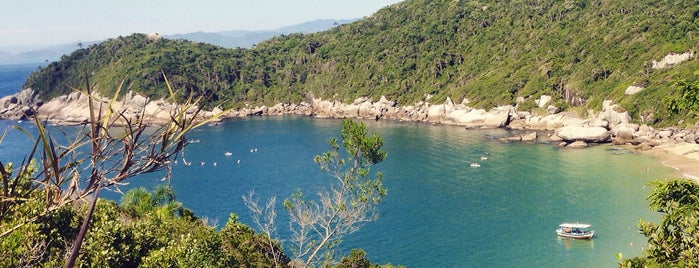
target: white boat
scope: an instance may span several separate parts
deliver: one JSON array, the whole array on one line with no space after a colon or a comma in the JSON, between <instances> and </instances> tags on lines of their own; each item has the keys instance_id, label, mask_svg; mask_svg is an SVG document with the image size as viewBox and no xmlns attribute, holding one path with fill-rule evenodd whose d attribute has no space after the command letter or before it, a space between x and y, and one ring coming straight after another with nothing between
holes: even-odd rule
<instances>
[{"instance_id":1,"label":"white boat","mask_svg":"<svg viewBox=\"0 0 699 268\"><path fill-rule=\"evenodd\" d=\"M480 167L480 164L473 162L475 163L471 163L470 166L471 167Z\"/></svg>"},{"instance_id":2,"label":"white boat","mask_svg":"<svg viewBox=\"0 0 699 268\"><path fill-rule=\"evenodd\" d=\"M594 235L595 230L588 230L591 226L590 224L572 223L561 223L556 231L557 235L563 237L579 239L591 239Z\"/></svg>"}]
</instances>

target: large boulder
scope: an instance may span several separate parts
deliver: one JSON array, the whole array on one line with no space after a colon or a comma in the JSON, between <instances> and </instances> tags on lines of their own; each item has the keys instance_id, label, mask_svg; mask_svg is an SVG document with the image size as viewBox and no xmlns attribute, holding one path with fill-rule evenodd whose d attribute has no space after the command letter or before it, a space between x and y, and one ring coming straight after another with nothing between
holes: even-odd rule
<instances>
[{"instance_id":1,"label":"large boulder","mask_svg":"<svg viewBox=\"0 0 699 268\"><path fill-rule=\"evenodd\" d=\"M367 100L359 105L358 112L359 119L360 118L368 118L373 119L379 116L379 111L377 111L371 101L372 100Z\"/></svg>"},{"instance_id":2,"label":"large boulder","mask_svg":"<svg viewBox=\"0 0 699 268\"><path fill-rule=\"evenodd\" d=\"M391 107L395 107L397 106L397 102L393 101L389 101L385 96L382 96L378 102L374 104L379 108L384 109Z\"/></svg>"},{"instance_id":3,"label":"large boulder","mask_svg":"<svg viewBox=\"0 0 699 268\"><path fill-rule=\"evenodd\" d=\"M138 108L145 107L150 100L150 98L142 96L138 94L133 94L135 95L132 95L129 103L128 104L133 106L134 108Z\"/></svg>"},{"instance_id":4,"label":"large boulder","mask_svg":"<svg viewBox=\"0 0 699 268\"><path fill-rule=\"evenodd\" d=\"M427 116L427 120L430 122L437 123L442 123L445 118L447 114L451 113L455 106L451 99L448 96L446 100L443 104L430 106L428 110Z\"/></svg>"},{"instance_id":5,"label":"large boulder","mask_svg":"<svg viewBox=\"0 0 699 268\"><path fill-rule=\"evenodd\" d=\"M638 131L639 127L637 124L626 123L624 124L620 124L615 126L609 131L612 136L613 142L616 144L623 144L630 143L634 140L635 134Z\"/></svg>"},{"instance_id":6,"label":"large boulder","mask_svg":"<svg viewBox=\"0 0 699 268\"><path fill-rule=\"evenodd\" d=\"M450 124L455 125L464 126L468 128L477 128L483 126L484 122L487 112L482 109L458 109L452 111L445 117L444 122L446 124Z\"/></svg>"},{"instance_id":7,"label":"large boulder","mask_svg":"<svg viewBox=\"0 0 699 268\"><path fill-rule=\"evenodd\" d=\"M560 128L556 131L556 135L566 141L582 141L599 143L604 142L608 142L610 138L610 133L606 128L600 127L594 127L572 126L567 126Z\"/></svg>"},{"instance_id":8,"label":"large boulder","mask_svg":"<svg viewBox=\"0 0 699 268\"><path fill-rule=\"evenodd\" d=\"M646 88L645 87L635 86L636 85L632 85L628 87L627 88L625 91L625 95L632 95L642 91Z\"/></svg>"},{"instance_id":9,"label":"large boulder","mask_svg":"<svg viewBox=\"0 0 699 268\"><path fill-rule=\"evenodd\" d=\"M586 142L582 141L576 141L566 145L565 148L571 148L573 149L584 148L588 147L588 144Z\"/></svg>"},{"instance_id":10,"label":"large boulder","mask_svg":"<svg viewBox=\"0 0 699 268\"><path fill-rule=\"evenodd\" d=\"M30 87L14 94L0 98L0 119L19 120L26 119L34 115L35 110L43 103L39 100L35 98L35 93Z\"/></svg>"},{"instance_id":11,"label":"large boulder","mask_svg":"<svg viewBox=\"0 0 699 268\"><path fill-rule=\"evenodd\" d=\"M612 100L604 100L603 103L602 111L597 118L608 122L612 125L627 124L631 121L631 117L627 111L622 112L618 111L619 107L617 104L612 104Z\"/></svg>"},{"instance_id":12,"label":"large boulder","mask_svg":"<svg viewBox=\"0 0 699 268\"><path fill-rule=\"evenodd\" d=\"M340 111L338 111L336 116L338 116L342 118L347 117L354 118L359 116L360 112L360 106L356 104L350 104L348 105L344 105Z\"/></svg>"},{"instance_id":13,"label":"large boulder","mask_svg":"<svg viewBox=\"0 0 699 268\"><path fill-rule=\"evenodd\" d=\"M535 100L536 105L540 108L542 108L549 103L552 98L551 96L547 95L543 95L539 98Z\"/></svg>"},{"instance_id":14,"label":"large boulder","mask_svg":"<svg viewBox=\"0 0 699 268\"><path fill-rule=\"evenodd\" d=\"M430 106L427 112L427 119L429 122L433 122L437 123L441 122L443 118L444 118L446 113L446 109L444 105L432 105L434 106Z\"/></svg>"},{"instance_id":15,"label":"large boulder","mask_svg":"<svg viewBox=\"0 0 699 268\"><path fill-rule=\"evenodd\" d=\"M520 137L522 137L522 141L536 141L537 139L537 134L536 132L532 132L532 133L525 134Z\"/></svg>"},{"instance_id":16,"label":"large boulder","mask_svg":"<svg viewBox=\"0 0 699 268\"><path fill-rule=\"evenodd\" d=\"M510 122L507 127L510 129L516 129L521 130L525 129L527 125L525 119L515 119Z\"/></svg>"},{"instance_id":17,"label":"large boulder","mask_svg":"<svg viewBox=\"0 0 699 268\"><path fill-rule=\"evenodd\" d=\"M559 113L551 115L543 116L533 116L526 118L526 122L529 129L538 130L555 130L564 126L572 125L576 125L581 121L576 115L569 113Z\"/></svg>"},{"instance_id":18,"label":"large boulder","mask_svg":"<svg viewBox=\"0 0 699 268\"><path fill-rule=\"evenodd\" d=\"M506 126L509 122L510 118L510 114L514 111L514 107L510 106L501 106L503 107L498 107L490 110L486 115L483 125L484 128L498 128Z\"/></svg>"}]
</instances>

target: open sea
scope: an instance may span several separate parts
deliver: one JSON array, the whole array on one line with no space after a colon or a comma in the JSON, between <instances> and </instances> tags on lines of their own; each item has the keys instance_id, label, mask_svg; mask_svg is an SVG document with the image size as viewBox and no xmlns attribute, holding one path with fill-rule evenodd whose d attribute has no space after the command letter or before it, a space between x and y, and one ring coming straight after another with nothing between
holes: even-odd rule
<instances>
[{"instance_id":1,"label":"open sea","mask_svg":"<svg viewBox=\"0 0 699 268\"><path fill-rule=\"evenodd\" d=\"M4 96L10 95L18 92L21 90L22 86L30 74L34 71L38 70L39 66L43 66L39 63L10 64L4 64L0 63L0 98Z\"/></svg>"},{"instance_id":2,"label":"open sea","mask_svg":"<svg viewBox=\"0 0 699 268\"><path fill-rule=\"evenodd\" d=\"M646 155L633 153L610 145L602 145L580 150L563 149L548 143L502 143L496 139L516 134L506 130L469 130L459 127L404 122L364 121L370 133L381 134L388 157L372 169L383 172L388 195L378 207L380 219L363 225L359 231L347 237L341 245L342 255L352 248L363 248L371 262L399 264L411 267L617 267L615 255L620 252L629 257L640 255L645 239L635 228L640 218L658 222L659 216L648 208L646 182L678 175L674 171ZM299 188L310 198L331 181L312 160L314 156L329 150L328 139L339 136L341 120L283 116L232 119L216 126L207 126L194 130L187 138L200 141L190 144L173 167L172 185L179 200L198 215L223 227L230 213L237 213L243 223L254 226L241 197L252 191L262 200L276 195L278 214L278 238L286 241L290 236L281 202ZM20 161L31 142L17 131L10 131L0 145L0 162ZM554 231L561 222L578 222L592 223L596 231L594 240L582 241L557 238ZM153 187L161 182L162 174L147 174L130 180L124 191L137 186ZM0 130L16 124L32 129L28 122L0 121ZM102 191L100 196L117 200L121 197L116 192ZM0 66L0 78L8 73ZM478 162L481 167L469 167L472 162ZM183 165L183 158L192 165Z\"/></svg>"}]
</instances>

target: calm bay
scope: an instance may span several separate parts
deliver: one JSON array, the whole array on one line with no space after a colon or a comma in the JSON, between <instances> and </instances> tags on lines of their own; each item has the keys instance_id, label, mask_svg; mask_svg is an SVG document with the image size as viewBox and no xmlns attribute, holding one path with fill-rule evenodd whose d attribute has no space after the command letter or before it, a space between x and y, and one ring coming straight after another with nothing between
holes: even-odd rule
<instances>
[{"instance_id":1,"label":"calm bay","mask_svg":"<svg viewBox=\"0 0 699 268\"><path fill-rule=\"evenodd\" d=\"M412 267L616 267L615 253L621 252L627 257L640 255L645 238L635 229L639 219L658 220L658 215L651 211L645 198L649 190L643 186L647 181L673 176L675 171L645 155L632 153L607 144L580 150L563 149L551 144L521 143L501 143L497 139L515 134L506 130L469 130L459 127L404 122L364 121L370 133L379 133L383 138L388 157L372 169L383 172L389 194L379 206L380 219L363 225L360 231L346 238L341 246L342 254L352 248L364 248L371 262L400 264ZM326 142L331 138L339 138L341 120L278 116L229 120L219 125L198 128L187 137L193 141L173 166L172 184L178 199L198 215L219 226L223 226L231 213L239 214L241 221L252 226L252 221L241 197L252 191L262 200L277 196L278 235L283 241L289 237L281 201L300 188L308 198L331 182L312 160L314 156L330 149ZM596 238L590 241L559 239L553 231L560 222L589 222L596 228ZM11 131L0 145L0 161L21 161L30 142L16 131ZM134 177L123 190L138 186L152 187L162 182L163 173ZM102 197L118 200L119 194L103 190ZM16 122L0 121L3 130ZM472 162L478 162L481 167L469 167ZM18 125L31 128L25 121Z\"/></svg>"}]
</instances>

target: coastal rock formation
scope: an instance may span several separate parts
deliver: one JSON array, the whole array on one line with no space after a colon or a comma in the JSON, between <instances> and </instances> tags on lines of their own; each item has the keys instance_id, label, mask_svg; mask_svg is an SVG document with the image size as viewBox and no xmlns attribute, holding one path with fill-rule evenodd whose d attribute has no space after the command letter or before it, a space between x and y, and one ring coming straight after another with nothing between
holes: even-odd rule
<instances>
[{"instance_id":1,"label":"coastal rock formation","mask_svg":"<svg viewBox=\"0 0 699 268\"><path fill-rule=\"evenodd\" d=\"M53 99L38 108L38 114L52 123L67 124L80 124L86 122L89 118L89 111L88 100L89 96L80 92L74 92L66 96L61 96ZM115 102L112 107L116 111L122 111L125 117L131 119L146 118L150 124L160 124L168 122L171 114L178 106L167 102L163 100L152 101L148 98L129 92L119 102ZM109 99L98 96L93 96L97 101L94 102L97 110L105 111L108 107ZM191 114L195 111L187 111Z\"/></svg>"},{"instance_id":2,"label":"coastal rock formation","mask_svg":"<svg viewBox=\"0 0 699 268\"><path fill-rule=\"evenodd\" d=\"M383 96L378 102L366 97L358 98L348 104L335 100L325 100L309 96L309 102L294 103L279 103L273 106L248 106L235 110L226 111L223 117L241 117L257 115L300 115L324 118L350 118L420 122L461 126L465 128L506 128L520 130L544 131L552 134L547 138L551 142L562 142L560 146L573 147L583 147L590 143L632 144L641 148L651 148L657 144L672 142L698 143L699 139L699 123L692 129L668 128L657 130L649 126L632 124L629 114L610 101L604 101L601 112L588 111L588 118L581 118L576 114L568 112L557 112L540 116L526 111L518 111L511 105L497 107L489 110L469 108L467 99L456 105L449 97L442 104L429 104L429 96L413 105L401 106ZM28 89L14 95L4 97L0 99L0 118L17 120L30 118L36 110L41 117L58 124L80 124L88 121L87 95L77 92L55 98L45 103L35 98L32 90ZM142 118L151 124L161 124L169 121L171 113L180 107L162 100L154 100L129 92L121 100L113 104L113 108L124 113L127 118ZM535 131L531 133L500 139L504 141L536 141L539 135ZM200 113L201 118L207 118L223 112L217 108ZM97 97L97 108L105 109L109 99Z\"/></svg>"},{"instance_id":3,"label":"coastal rock formation","mask_svg":"<svg viewBox=\"0 0 699 268\"><path fill-rule=\"evenodd\" d=\"M34 115L37 108L44 103L39 100L35 99L35 92L30 88L21 91L15 94L0 98L0 118L12 120L25 120Z\"/></svg>"},{"instance_id":4,"label":"coastal rock formation","mask_svg":"<svg viewBox=\"0 0 699 268\"><path fill-rule=\"evenodd\" d=\"M622 144L630 142L635 138L634 134L639 130L639 126L637 124L625 123L623 124L619 124L615 126L610 130L610 134L614 137L615 143Z\"/></svg>"},{"instance_id":5,"label":"coastal rock formation","mask_svg":"<svg viewBox=\"0 0 699 268\"><path fill-rule=\"evenodd\" d=\"M483 128L499 128L504 127L508 124L510 119L510 115L514 113L515 110L514 107L507 105L509 106L502 106L491 109L487 114L484 120Z\"/></svg>"},{"instance_id":6,"label":"coastal rock formation","mask_svg":"<svg viewBox=\"0 0 699 268\"><path fill-rule=\"evenodd\" d=\"M430 106L428 109L427 115L427 119L429 122L442 123L443 123L443 120L447 114L451 113L454 108L454 104L449 97L443 104Z\"/></svg>"},{"instance_id":7,"label":"coastal rock formation","mask_svg":"<svg viewBox=\"0 0 699 268\"><path fill-rule=\"evenodd\" d=\"M560 128L556 131L556 135L566 141L574 142L575 141L580 141L600 143L609 141L610 137L609 131L605 128L601 127L595 127L573 126L566 126Z\"/></svg>"},{"instance_id":8,"label":"coastal rock formation","mask_svg":"<svg viewBox=\"0 0 699 268\"><path fill-rule=\"evenodd\" d=\"M582 141L576 141L566 145L565 148L574 148L572 149L584 148L588 147L588 144L586 142Z\"/></svg>"},{"instance_id":9,"label":"coastal rock formation","mask_svg":"<svg viewBox=\"0 0 699 268\"><path fill-rule=\"evenodd\" d=\"M563 112L565 113L561 113L543 116L530 116L525 118L525 128L529 129L538 130L554 131L555 130L569 124L572 121L580 120L577 115L571 113L567 113Z\"/></svg>"},{"instance_id":10,"label":"coastal rock formation","mask_svg":"<svg viewBox=\"0 0 699 268\"><path fill-rule=\"evenodd\" d=\"M522 135L522 141L536 141L538 136L536 132L531 132L533 133L530 133Z\"/></svg>"},{"instance_id":11,"label":"coastal rock formation","mask_svg":"<svg viewBox=\"0 0 699 268\"><path fill-rule=\"evenodd\" d=\"M627 111L619 112L618 109L620 109L617 104L612 104L612 100L603 100L602 112L599 114L598 119L603 120L607 122L612 125L627 124L631 121L631 117Z\"/></svg>"},{"instance_id":12,"label":"coastal rock formation","mask_svg":"<svg viewBox=\"0 0 699 268\"><path fill-rule=\"evenodd\" d=\"M508 105L508 106L497 107L487 111L483 109L473 109L462 104L456 106L452 106L447 104L443 104L430 107L431 115L427 119L428 122L439 123L453 125L463 126L467 128L498 128L507 126L511 117L511 114L514 114L514 107ZM440 114L443 110L444 114Z\"/></svg>"},{"instance_id":13,"label":"coastal rock formation","mask_svg":"<svg viewBox=\"0 0 699 268\"><path fill-rule=\"evenodd\" d=\"M74 92L70 94L57 97L47 102L36 99L33 89L26 89L18 93L0 99L0 119L24 120L37 114L43 120L47 120L52 123L69 125L74 124L81 124L87 122L90 118L88 101L89 96L80 92ZM121 100L112 104L112 110L122 113L127 119L137 119L144 118L148 124L161 124L169 122L171 113L178 109L179 105L171 104L164 100L153 100L128 91ZM95 109L106 111L110 99L98 96L93 96ZM201 118L209 118L218 110L201 113ZM196 109L192 109L186 113L193 114Z\"/></svg>"}]
</instances>

